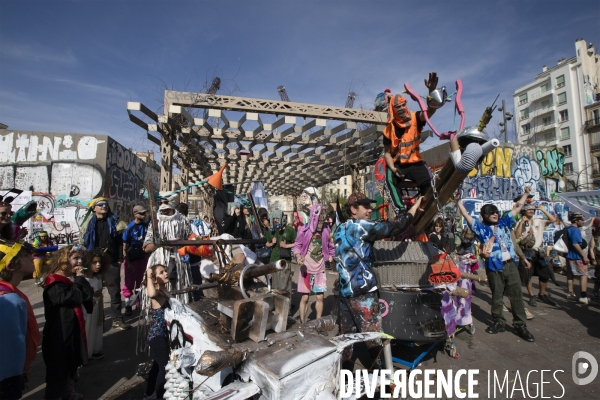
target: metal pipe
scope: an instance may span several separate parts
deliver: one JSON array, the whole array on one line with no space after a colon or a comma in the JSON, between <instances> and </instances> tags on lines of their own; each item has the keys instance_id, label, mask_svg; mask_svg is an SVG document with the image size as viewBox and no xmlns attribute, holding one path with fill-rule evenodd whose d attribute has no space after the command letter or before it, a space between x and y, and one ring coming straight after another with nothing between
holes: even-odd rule
<instances>
[{"instance_id":1,"label":"metal pipe","mask_svg":"<svg viewBox=\"0 0 600 400\"><path fill-rule=\"evenodd\" d=\"M385 344L383 346L383 351L385 366L386 370L393 371L392 353L391 348L391 341L387 340Z\"/></svg>"},{"instance_id":2,"label":"metal pipe","mask_svg":"<svg viewBox=\"0 0 600 400\"><path fill-rule=\"evenodd\" d=\"M254 264L247 265L243 268L239 274L239 285L241 293L244 298L249 298L245 290L243 280L244 282L244 278L254 278L262 276L267 275L268 288L268 292L271 293L271 278L269 274L283 270L287 267L287 262L284 260L279 260L279 261L265 265L261 266L257 266Z\"/></svg>"},{"instance_id":3,"label":"metal pipe","mask_svg":"<svg viewBox=\"0 0 600 400\"><path fill-rule=\"evenodd\" d=\"M264 265L254 267L250 269L244 273L244 278L256 278L261 276L278 272L284 270L288 267L288 263L284 260L278 260L278 261Z\"/></svg>"}]
</instances>

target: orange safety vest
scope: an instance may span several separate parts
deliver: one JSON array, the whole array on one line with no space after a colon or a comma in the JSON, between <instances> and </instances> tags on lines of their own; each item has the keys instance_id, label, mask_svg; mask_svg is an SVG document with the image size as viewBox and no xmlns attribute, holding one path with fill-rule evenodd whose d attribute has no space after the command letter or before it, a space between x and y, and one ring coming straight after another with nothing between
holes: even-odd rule
<instances>
[{"instance_id":1,"label":"orange safety vest","mask_svg":"<svg viewBox=\"0 0 600 400\"><path fill-rule=\"evenodd\" d=\"M395 161L401 164L409 164L423 161L419 149L421 133L417 119L416 113L408 110L405 97L398 95L394 95L390 101L388 111L387 124L383 131L384 136L391 141L391 154ZM398 128L405 131L399 138L396 132Z\"/></svg>"}]
</instances>

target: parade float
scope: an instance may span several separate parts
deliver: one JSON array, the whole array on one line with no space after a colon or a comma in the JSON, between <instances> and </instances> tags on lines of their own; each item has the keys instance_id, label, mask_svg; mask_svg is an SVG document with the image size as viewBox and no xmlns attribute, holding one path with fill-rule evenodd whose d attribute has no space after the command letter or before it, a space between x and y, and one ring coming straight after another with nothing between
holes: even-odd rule
<instances>
[{"instance_id":1,"label":"parade float","mask_svg":"<svg viewBox=\"0 0 600 400\"><path fill-rule=\"evenodd\" d=\"M171 358L167 368L166 399L247 399L322 399L339 397L340 353L346 347L362 341L392 339L405 345L428 345L421 357L435 344L451 338L445 345L450 354L457 356L451 339L458 325L469 321L453 298L465 299L471 295L465 280L484 280L467 268L460 267L461 259L453 259L427 242L404 240L417 238L486 154L499 145L498 139L490 140L483 130L491 117L492 108L488 106L478 126L464 127L465 116L461 101L462 84L457 80L454 98L461 121L457 130L440 134L427 118L427 122L440 139L449 141L449 159L432 181L432 186L415 218L413 231L399 241L375 242L374 265L379 285L384 333L365 333L328 337L327 333L335 330L337 315L332 315L300 325L288 323L289 294L272 289L270 276L291 267L283 260L265 265L259 264L248 252L243 264L235 264L230 247L265 242L217 238L197 241L176 240L156 244L171 246L211 246L213 268L202 273L207 283L178 290L175 295L179 297L194 290L204 290L207 295L201 300L187 304L173 298L165 316L170 329ZM233 157L233 170L227 180L240 179L236 192L246 189L245 173L255 173L254 179L263 181L268 191L298 193L303 186L317 186L340 177L349 161L353 161L353 173L363 166L376 164L376 168L386 168L378 159L381 152L376 136L384 127L385 113L343 109L286 102L263 101L225 96L198 97L192 94L166 91L165 96L165 116L159 117L139 103L128 103L129 119L148 130L161 133L160 146L172 152L172 132L200 134L217 148L223 149L227 143L251 150L259 162L253 163L244 155ZM449 99L444 88L430 92L426 102L406 83L405 90L426 115L427 107L440 107ZM195 118L186 108L207 108L211 116L218 116L227 126L216 128L208 126L205 118ZM389 340L384 340L385 367L392 370L394 361L414 369L420 359L409 361L393 357ZM224 110L243 111L246 115L237 122L225 119ZM259 112L275 114L276 122L272 124L261 123ZM407 180L403 186L408 199L415 196L415 184ZM328 129L320 118L344 120L337 128ZM133 115L131 111L141 111L158 124L148 124ZM259 120L259 128L242 130L242 125L247 119ZM236 127L251 143L244 143L244 137L226 134L227 130ZM268 167L268 161L273 153L282 164L276 168ZM292 152L302 161L295 164L283 156ZM287 115L304 116L304 125L299 125ZM264 142L268 153L252 148L258 142ZM284 136L278 128L287 123L293 123ZM373 124L359 131L355 122L367 122ZM301 169L290 178L290 166ZM176 120L183 121L187 126L173 126ZM469 331L474 332L472 325L466 324Z\"/></svg>"}]
</instances>

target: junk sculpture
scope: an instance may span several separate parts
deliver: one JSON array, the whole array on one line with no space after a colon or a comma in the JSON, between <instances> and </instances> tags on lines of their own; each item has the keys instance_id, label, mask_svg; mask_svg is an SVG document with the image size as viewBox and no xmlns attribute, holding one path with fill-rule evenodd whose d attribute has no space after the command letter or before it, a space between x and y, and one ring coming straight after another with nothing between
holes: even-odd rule
<instances>
[{"instance_id":1,"label":"junk sculpture","mask_svg":"<svg viewBox=\"0 0 600 400\"><path fill-rule=\"evenodd\" d=\"M447 340L446 348L453 357L458 354L452 340L458 326L466 326L469 332L474 333L470 311L470 300L473 281L485 280L485 277L476 274L469 256L463 255L452 258L429 243L420 241L406 242L380 241L374 245L375 271L378 278L382 316L382 325L385 332L402 341L421 344ZM421 233L473 169L482 161L484 156L500 144L497 139L491 140L483 130L490 119L493 108L486 109L478 125L465 127L465 113L462 103L462 81L456 80L456 94L449 96L444 87L432 91L427 98L422 98L405 82L405 93L417 102L430 128L442 140L449 140L449 156L444 166L432 182L432 188L422 201L422 207L414 217L414 237ZM453 95L456 113L461 116L458 130L439 133L427 116L427 107L435 109L442 107ZM381 158L375 166L377 180L384 181L386 164ZM415 186L407 184L405 189L416 191Z\"/></svg>"},{"instance_id":2,"label":"junk sculpture","mask_svg":"<svg viewBox=\"0 0 600 400\"><path fill-rule=\"evenodd\" d=\"M263 265L256 262L256 256L244 245L261 242L260 240L234 240L229 236L223 235L209 240L176 240L164 242L160 245L184 248L189 251L189 246L210 246L210 256L201 263L201 272L207 283L190 286L174 292L164 316L170 329L171 355L167 370L166 399L245 399L249 398L272 399L334 399L338 396L341 352L345 347L363 341L389 338L388 335L378 333L352 334L329 338L323 334L335 328L335 317L328 316L288 329L289 299L271 291L269 274L291 268L285 260ZM194 290L203 290L207 297L195 302L185 304L174 297L188 294ZM242 263L234 254L245 255ZM207 290L214 290L213 295L208 295Z\"/></svg>"}]
</instances>

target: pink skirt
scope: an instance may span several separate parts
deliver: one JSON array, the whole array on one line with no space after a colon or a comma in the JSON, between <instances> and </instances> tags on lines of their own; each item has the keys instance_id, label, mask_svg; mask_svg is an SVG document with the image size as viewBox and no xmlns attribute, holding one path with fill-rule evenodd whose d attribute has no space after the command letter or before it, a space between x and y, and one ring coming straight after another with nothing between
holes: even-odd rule
<instances>
[{"instance_id":1,"label":"pink skirt","mask_svg":"<svg viewBox=\"0 0 600 400\"><path fill-rule=\"evenodd\" d=\"M300 269L300 273L298 276L298 282L297 291L300 293L310 294L311 292L316 294L323 293L327 292L327 286L326 275L325 271L319 273L313 274L308 273L305 265L302 265Z\"/></svg>"}]
</instances>

